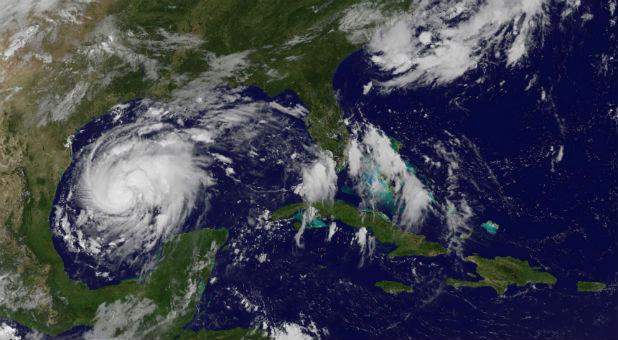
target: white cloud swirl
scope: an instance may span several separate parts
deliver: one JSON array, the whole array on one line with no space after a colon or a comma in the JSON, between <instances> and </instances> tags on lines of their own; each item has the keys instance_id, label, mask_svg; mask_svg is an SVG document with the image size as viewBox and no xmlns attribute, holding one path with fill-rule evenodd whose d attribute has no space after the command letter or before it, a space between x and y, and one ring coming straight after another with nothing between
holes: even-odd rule
<instances>
[{"instance_id":1,"label":"white cloud swirl","mask_svg":"<svg viewBox=\"0 0 618 340\"><path fill-rule=\"evenodd\" d=\"M194 146L187 134L180 134L171 130L154 139L140 137L139 129L164 129L164 125L159 124L141 125L135 134L135 124L113 130L94 143L87 157L81 159L78 165L82 174L80 178L77 193L82 205L86 207L86 217L81 225L82 228L95 228L102 231L100 240L92 239L85 241L85 249L96 249L99 243L114 244L116 254L123 258L129 255L138 245L150 252L159 240L168 238L170 234L175 234L195 202L200 186L208 186L213 181L202 167L207 159L193 156ZM129 238L135 242L126 242Z\"/></svg>"},{"instance_id":2,"label":"white cloud swirl","mask_svg":"<svg viewBox=\"0 0 618 340\"><path fill-rule=\"evenodd\" d=\"M197 195L212 184L213 180L205 167L213 161L205 156L196 156L191 131L180 131L151 117L115 127L106 132L79 152L73 167L73 183L64 203L55 206L55 233L61 235L70 251L86 253L120 265L131 265L145 260L136 254L153 252L161 242L182 231L185 219L196 207ZM109 275L106 271L97 271L97 275L105 277ZM207 209L206 202L199 209Z\"/></svg>"},{"instance_id":3,"label":"white cloud swirl","mask_svg":"<svg viewBox=\"0 0 618 340\"><path fill-rule=\"evenodd\" d=\"M108 114L96 119L78 133L73 141L73 161L61 180L50 219L55 244L69 268L69 274L75 279L86 279L89 285L99 286L103 283L146 273L155 263L157 249L173 235L209 226L211 206L217 206L217 221L227 227L239 219L234 217L244 200L254 204L273 194L281 200L288 199L301 179L300 170L315 162L316 149L307 144L311 141L302 119L307 110L301 110L298 103L284 96L281 102L241 89L203 90L197 99L189 102L159 103L148 100L138 100L117 106ZM221 211L232 203L239 206L226 213ZM220 215L229 216L232 220L222 220Z\"/></svg>"}]
</instances>

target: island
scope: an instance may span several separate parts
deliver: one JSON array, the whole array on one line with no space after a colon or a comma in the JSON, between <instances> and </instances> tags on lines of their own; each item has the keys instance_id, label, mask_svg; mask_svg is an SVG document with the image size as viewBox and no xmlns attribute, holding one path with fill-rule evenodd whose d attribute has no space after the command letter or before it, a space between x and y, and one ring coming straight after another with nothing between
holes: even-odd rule
<instances>
[{"instance_id":1,"label":"island","mask_svg":"<svg viewBox=\"0 0 618 340\"><path fill-rule=\"evenodd\" d=\"M468 281L450 278L446 280L446 283L456 288L465 287L482 287L486 286L495 289L498 295L503 295L511 284L515 284L518 286L524 286L528 283L540 283L547 284L551 287L558 280L550 273L538 271L539 267L531 267L527 261L520 260L509 256L505 257L496 257L493 259L487 259L476 255L467 257L464 260L477 264L476 273L484 280L476 281Z\"/></svg>"},{"instance_id":2,"label":"island","mask_svg":"<svg viewBox=\"0 0 618 340\"><path fill-rule=\"evenodd\" d=\"M381 282L376 282L375 285L376 286L380 288L385 292L393 295L397 295L401 293L412 293L413 291L412 287L409 286L399 282L393 281L379 281Z\"/></svg>"},{"instance_id":3,"label":"island","mask_svg":"<svg viewBox=\"0 0 618 340\"><path fill-rule=\"evenodd\" d=\"M495 235L500 227L498 224L490 220L486 222L482 224L481 223L481 227L485 229L489 234Z\"/></svg>"},{"instance_id":4,"label":"island","mask_svg":"<svg viewBox=\"0 0 618 340\"><path fill-rule=\"evenodd\" d=\"M319 215L325 219L336 220L353 227L358 228L366 227L371 230L378 241L385 243L390 243L394 244L398 247L388 255L389 257L408 256L414 255L421 256L435 256L446 253L446 249L438 243L426 241L425 236L412 233L405 231L385 218L382 213L371 210L366 210L360 211L353 206L343 201L334 201L336 202L297 203L282 207L271 214L271 219L275 221L285 218L289 218L295 214L306 209L307 207L312 206L317 210Z\"/></svg>"},{"instance_id":5,"label":"island","mask_svg":"<svg viewBox=\"0 0 618 340\"><path fill-rule=\"evenodd\" d=\"M583 281L578 281L577 284L577 288L578 292L599 292L603 290L606 286L605 284L601 282Z\"/></svg>"}]
</instances>

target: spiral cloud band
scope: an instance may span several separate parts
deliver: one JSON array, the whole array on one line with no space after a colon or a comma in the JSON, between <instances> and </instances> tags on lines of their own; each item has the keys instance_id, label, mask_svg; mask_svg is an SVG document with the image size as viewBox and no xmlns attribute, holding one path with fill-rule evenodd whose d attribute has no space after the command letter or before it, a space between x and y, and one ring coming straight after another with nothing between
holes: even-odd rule
<instances>
[{"instance_id":1,"label":"spiral cloud band","mask_svg":"<svg viewBox=\"0 0 618 340\"><path fill-rule=\"evenodd\" d=\"M171 130L165 131L164 125L154 126L136 123L109 132L102 140L98 140L90 147L87 155L76 164L81 173L76 196L83 208L77 224L88 232L101 231L95 239L79 240L80 246L97 255L101 250L101 244L110 244L117 256L126 258L135 250L136 242L127 242L128 238L133 240L140 239L140 247L150 252L159 240L177 232L201 186L207 186L211 181L207 173L199 164L205 165L207 160L192 156L193 146L188 137ZM156 139L144 139L140 134L145 128L152 130L159 129ZM71 225L60 221L66 236L70 234Z\"/></svg>"},{"instance_id":2,"label":"spiral cloud band","mask_svg":"<svg viewBox=\"0 0 618 340\"><path fill-rule=\"evenodd\" d=\"M164 104L148 100L137 100L116 106L111 112L89 123L80 130L73 142L73 160L60 182L50 219L55 245L65 262L65 267L71 278L84 280L92 288L143 274L153 267L160 246L173 235L205 227L229 227L236 220L243 220L224 212L229 203L242 204L243 198L255 205L264 200L278 204L269 195L275 194L282 200L293 194L293 189L302 180L301 171L318 157L302 121L306 111L291 94L274 100L255 89L211 90L189 104L181 103ZM219 205L216 216L209 216L212 201ZM218 217L231 215L229 221ZM230 209L236 213L242 208Z\"/></svg>"}]
</instances>

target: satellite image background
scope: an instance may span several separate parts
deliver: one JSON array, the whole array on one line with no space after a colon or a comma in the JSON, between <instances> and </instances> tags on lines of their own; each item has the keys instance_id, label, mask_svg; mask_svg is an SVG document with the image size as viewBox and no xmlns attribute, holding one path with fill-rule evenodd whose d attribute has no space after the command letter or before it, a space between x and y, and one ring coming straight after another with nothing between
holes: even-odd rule
<instances>
[{"instance_id":1,"label":"satellite image background","mask_svg":"<svg viewBox=\"0 0 618 340\"><path fill-rule=\"evenodd\" d=\"M618 165L616 1L530 0L388 1L310 1L0 0L0 339L378 339L473 339L615 339L618 335Z\"/></svg>"}]
</instances>

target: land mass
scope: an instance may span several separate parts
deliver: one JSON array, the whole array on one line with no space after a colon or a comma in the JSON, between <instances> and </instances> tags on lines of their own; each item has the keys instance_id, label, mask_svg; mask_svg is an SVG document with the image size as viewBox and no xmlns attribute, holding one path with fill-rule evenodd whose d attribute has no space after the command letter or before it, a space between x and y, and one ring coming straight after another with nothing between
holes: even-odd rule
<instances>
[{"instance_id":1,"label":"land mass","mask_svg":"<svg viewBox=\"0 0 618 340\"><path fill-rule=\"evenodd\" d=\"M79 325L93 326L96 332L100 321L104 326L106 318L114 316L109 314L124 310L128 313L140 313L141 318L138 330L128 319L114 324L116 333L131 330L131 334L139 338L170 339L175 337L192 338L193 333L182 328L193 318L204 287L204 282L208 281L215 259L215 254L227 240L228 234L225 229L203 229L195 232L177 235L164 245L161 256L154 270L139 282L135 279L91 291L84 283L71 280L61 266L55 266L56 270L50 272L50 284L55 290L53 307L37 314L25 309L3 310L3 314L28 327L50 334L57 334ZM260 338L264 334L250 329L235 329L230 331L206 332L214 338L237 338L241 335L245 337ZM56 253L54 261L62 261Z\"/></svg>"},{"instance_id":2,"label":"land mass","mask_svg":"<svg viewBox=\"0 0 618 340\"><path fill-rule=\"evenodd\" d=\"M599 292L603 290L606 286L605 284L601 282L583 281L579 281L578 280L577 285L578 292Z\"/></svg>"},{"instance_id":3,"label":"land mass","mask_svg":"<svg viewBox=\"0 0 618 340\"><path fill-rule=\"evenodd\" d=\"M385 292L390 294L397 295L404 292L409 293L413 292L413 288L409 286L399 282L393 281L380 281L374 285L380 288Z\"/></svg>"},{"instance_id":4,"label":"land mass","mask_svg":"<svg viewBox=\"0 0 618 340\"><path fill-rule=\"evenodd\" d=\"M339 221L353 227L360 228L365 227L371 230L378 241L385 243L391 243L397 245L396 249L389 253L389 257L406 256L416 255L419 256L435 256L446 253L446 249L438 243L426 241L426 237L405 231L382 216L379 212L369 211L360 211L351 205L342 201L336 201L332 203L325 202L309 203L296 203L280 208L271 214L272 220L277 220L289 217L300 211L304 210L310 205L317 209L320 216L326 219L335 220Z\"/></svg>"},{"instance_id":5,"label":"land mass","mask_svg":"<svg viewBox=\"0 0 618 340\"><path fill-rule=\"evenodd\" d=\"M484 279L477 281L468 281L449 278L446 283L456 288L463 287L491 287L500 295L504 294L510 285L515 284L522 287L528 283L542 283L547 284L551 287L558 280L550 273L538 271L539 267L531 267L527 261L523 261L509 256L505 257L496 257L493 259L486 259L479 256L469 256L464 260L477 264L476 273Z\"/></svg>"}]
</instances>

